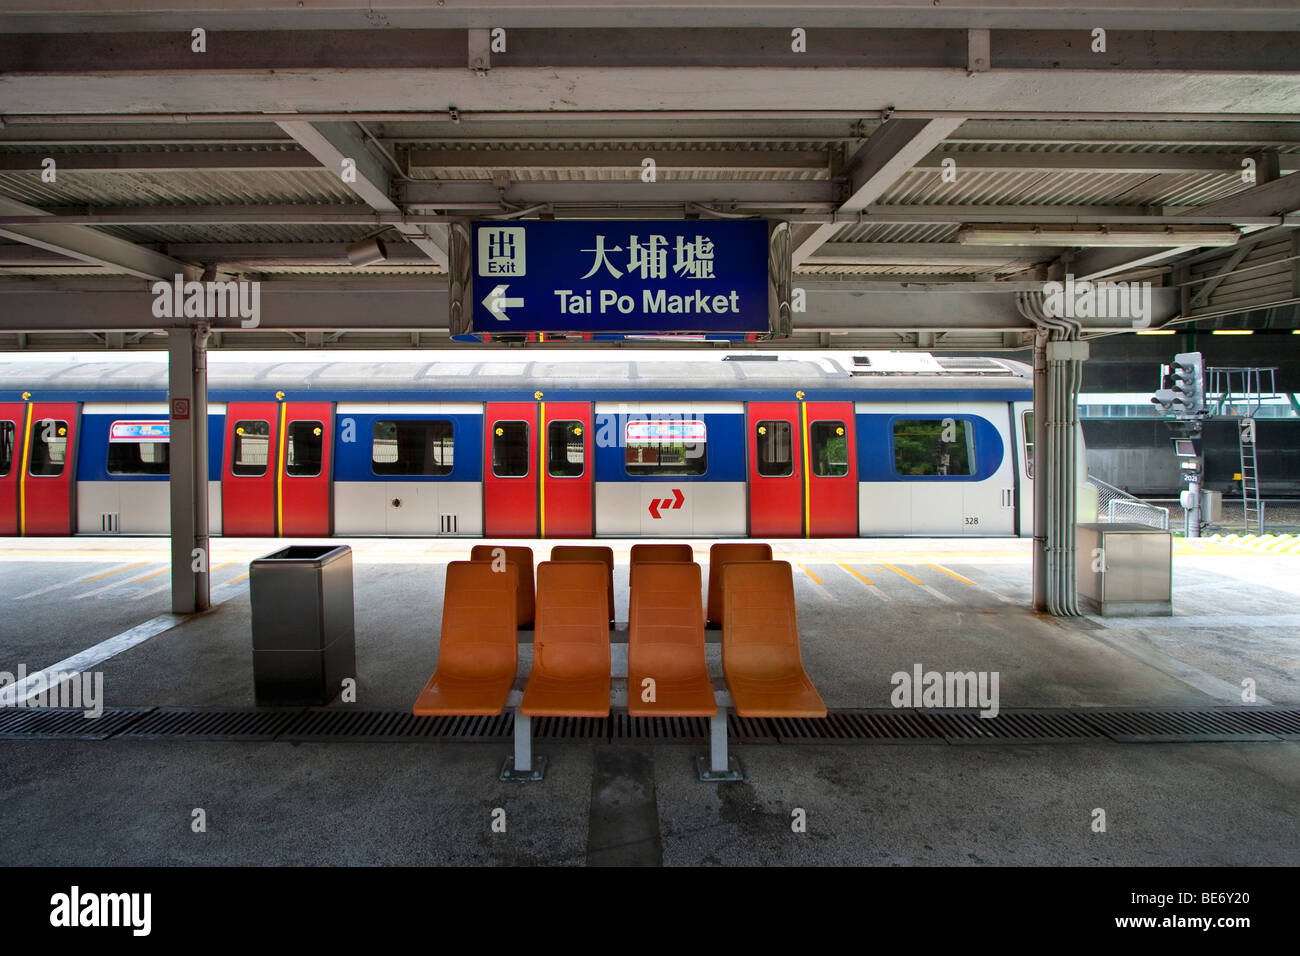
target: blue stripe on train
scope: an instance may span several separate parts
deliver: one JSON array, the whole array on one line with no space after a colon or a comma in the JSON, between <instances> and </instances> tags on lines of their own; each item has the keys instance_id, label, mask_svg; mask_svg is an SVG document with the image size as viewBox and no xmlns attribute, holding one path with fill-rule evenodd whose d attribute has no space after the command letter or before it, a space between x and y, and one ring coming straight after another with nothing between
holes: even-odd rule
<instances>
[{"instance_id":1,"label":"blue stripe on train","mask_svg":"<svg viewBox=\"0 0 1300 956\"><path fill-rule=\"evenodd\" d=\"M482 414L420 412L416 413L394 413L378 411L374 414L349 413L336 416L334 480L339 481L390 481L394 482L433 481L455 482L482 481L484 460L483 449L483 418ZM381 476L374 473L372 455L374 425L379 420L446 420L452 422L452 471L446 475L428 476Z\"/></svg>"},{"instance_id":2,"label":"blue stripe on train","mask_svg":"<svg viewBox=\"0 0 1300 956\"><path fill-rule=\"evenodd\" d=\"M996 427L984 417L957 412L941 413L904 412L887 414L860 414L856 415L857 429L858 473L860 482L920 482L983 481L991 477L1001 465L1005 451L1003 442ZM970 475L932 476L900 475L895 468L894 422L913 420L943 420L949 418L972 425L975 472Z\"/></svg>"},{"instance_id":3,"label":"blue stripe on train","mask_svg":"<svg viewBox=\"0 0 1300 956\"><path fill-rule=\"evenodd\" d=\"M604 415L598 415L596 423L595 480L599 482L638 482L642 481L685 482L699 481L722 482L742 482L746 480L745 434L744 415L737 413L705 413L698 416L706 427L706 470L703 474L686 476L678 475L655 476L651 475L629 475L626 469L625 430L627 421L654 417L653 409L624 416L610 416L610 422L603 422Z\"/></svg>"}]
</instances>

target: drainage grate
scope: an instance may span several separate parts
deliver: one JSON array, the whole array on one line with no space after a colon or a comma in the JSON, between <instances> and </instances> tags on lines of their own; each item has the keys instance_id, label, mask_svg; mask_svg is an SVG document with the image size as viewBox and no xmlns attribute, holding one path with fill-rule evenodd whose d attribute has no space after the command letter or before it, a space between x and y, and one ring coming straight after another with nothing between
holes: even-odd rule
<instances>
[{"instance_id":1,"label":"drainage grate","mask_svg":"<svg viewBox=\"0 0 1300 956\"><path fill-rule=\"evenodd\" d=\"M548 716L533 718L532 730L534 740L539 740L560 742L570 740L589 740L596 739L608 742L612 737L611 718L569 717L560 717Z\"/></svg>"},{"instance_id":2,"label":"drainage grate","mask_svg":"<svg viewBox=\"0 0 1300 956\"><path fill-rule=\"evenodd\" d=\"M273 741L297 714L297 710L281 711L215 708L158 707L117 735L124 738L209 740L214 741Z\"/></svg>"},{"instance_id":3,"label":"drainage grate","mask_svg":"<svg viewBox=\"0 0 1300 956\"><path fill-rule=\"evenodd\" d=\"M105 708L99 717L87 718L83 709L7 707L0 707L0 739L68 739L101 740L117 734L150 711L150 707L125 707Z\"/></svg>"},{"instance_id":4,"label":"drainage grate","mask_svg":"<svg viewBox=\"0 0 1300 956\"><path fill-rule=\"evenodd\" d=\"M612 740L625 741L660 741L698 744L707 743L709 739L709 719L704 717L633 717L625 713L612 714L613 726Z\"/></svg>"},{"instance_id":5,"label":"drainage grate","mask_svg":"<svg viewBox=\"0 0 1300 956\"><path fill-rule=\"evenodd\" d=\"M1300 708L1237 707L1205 710L1099 708L1002 710L995 718L981 718L977 710L834 710L825 718L744 718L728 713L728 737L736 743L848 744L1016 744L1112 741L1128 743L1300 740ZM417 717L405 710L365 709L345 707L280 709L149 707L106 708L99 719L87 719L76 709L0 707L0 739L162 739L307 742L428 740L433 741L506 741L513 735L514 715ZM707 718L634 718L622 711L605 718L538 717L532 723L536 741L649 741L698 745L708 742L709 724Z\"/></svg>"},{"instance_id":6,"label":"drainage grate","mask_svg":"<svg viewBox=\"0 0 1300 956\"><path fill-rule=\"evenodd\" d=\"M509 738L513 732L514 714L422 717L403 711L377 710L344 710L323 708L304 711L280 738L291 742L372 741L393 741L415 739L474 742Z\"/></svg>"}]
</instances>

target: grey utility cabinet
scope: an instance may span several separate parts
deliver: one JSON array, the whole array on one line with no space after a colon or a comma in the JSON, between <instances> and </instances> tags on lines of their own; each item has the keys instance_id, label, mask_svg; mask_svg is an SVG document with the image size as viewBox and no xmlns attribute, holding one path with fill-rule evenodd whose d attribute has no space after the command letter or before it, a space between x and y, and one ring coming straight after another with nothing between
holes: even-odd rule
<instances>
[{"instance_id":1,"label":"grey utility cabinet","mask_svg":"<svg viewBox=\"0 0 1300 956\"><path fill-rule=\"evenodd\" d=\"M1171 571L1172 544L1170 532L1139 524L1092 523L1077 525L1076 556L1079 595L1084 608L1102 616L1172 616Z\"/></svg>"},{"instance_id":2,"label":"grey utility cabinet","mask_svg":"<svg viewBox=\"0 0 1300 956\"><path fill-rule=\"evenodd\" d=\"M344 679L355 677L355 656L352 552L349 546L294 545L255 560L249 566L255 699L259 705L321 705L329 703L340 690Z\"/></svg>"}]
</instances>

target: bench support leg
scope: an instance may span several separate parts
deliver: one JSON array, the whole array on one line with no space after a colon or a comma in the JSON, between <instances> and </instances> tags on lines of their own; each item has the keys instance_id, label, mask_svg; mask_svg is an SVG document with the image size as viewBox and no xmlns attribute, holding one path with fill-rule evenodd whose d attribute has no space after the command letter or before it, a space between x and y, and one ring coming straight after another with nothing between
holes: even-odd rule
<instances>
[{"instance_id":1,"label":"bench support leg","mask_svg":"<svg viewBox=\"0 0 1300 956\"><path fill-rule=\"evenodd\" d=\"M728 755L726 707L720 706L717 713L710 718L710 757L697 756L696 760L698 779L703 782L717 782L740 781L744 779L738 760Z\"/></svg>"},{"instance_id":2,"label":"bench support leg","mask_svg":"<svg viewBox=\"0 0 1300 956\"><path fill-rule=\"evenodd\" d=\"M540 755L535 757L532 752L532 740L531 717L516 711L514 723L514 752L512 756L507 757L500 776L503 781L524 782L533 782L542 780L545 774L546 758Z\"/></svg>"}]
</instances>

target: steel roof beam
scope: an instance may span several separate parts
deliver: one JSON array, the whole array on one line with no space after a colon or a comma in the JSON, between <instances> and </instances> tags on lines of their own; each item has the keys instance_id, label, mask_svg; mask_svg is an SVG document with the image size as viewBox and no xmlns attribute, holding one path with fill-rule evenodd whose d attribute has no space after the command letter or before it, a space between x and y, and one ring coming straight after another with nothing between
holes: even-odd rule
<instances>
[{"instance_id":1,"label":"steel roof beam","mask_svg":"<svg viewBox=\"0 0 1300 956\"><path fill-rule=\"evenodd\" d=\"M19 226L0 226L0 236L122 273L142 278L171 280L177 274L197 279L198 269L177 260L89 227L60 224ZM40 209L0 196L0 215L46 218Z\"/></svg>"},{"instance_id":2,"label":"steel roof beam","mask_svg":"<svg viewBox=\"0 0 1300 956\"><path fill-rule=\"evenodd\" d=\"M340 176L341 181L378 213L397 214L401 211L391 197L393 181L389 172L372 152L353 124L293 122L279 122L280 128L295 140L327 169ZM445 269L449 266L445 236L440 244L422 225L398 223L396 227L405 239Z\"/></svg>"},{"instance_id":3,"label":"steel roof beam","mask_svg":"<svg viewBox=\"0 0 1300 956\"><path fill-rule=\"evenodd\" d=\"M961 125L962 118L925 120L891 120L880 126L850 160L847 172L850 183L849 195L838 209L840 213L860 212L881 196L923 157ZM798 230L794 239L793 263L797 266L805 261L839 229L836 225L827 224Z\"/></svg>"}]
</instances>

